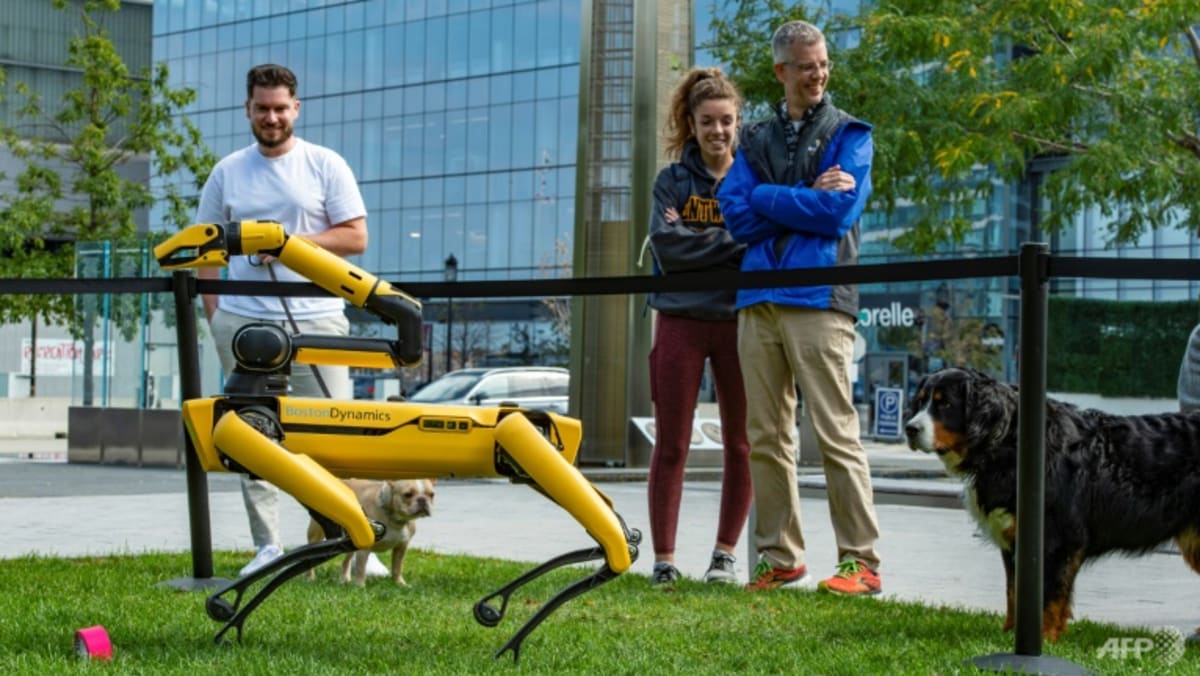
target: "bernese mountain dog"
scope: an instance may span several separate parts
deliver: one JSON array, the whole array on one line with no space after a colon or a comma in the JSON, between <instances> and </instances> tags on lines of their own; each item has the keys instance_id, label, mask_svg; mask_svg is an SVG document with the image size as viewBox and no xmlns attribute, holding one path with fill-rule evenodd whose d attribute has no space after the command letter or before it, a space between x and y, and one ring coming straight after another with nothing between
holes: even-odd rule
<instances>
[{"instance_id":1,"label":"bernese mountain dog","mask_svg":"<svg viewBox=\"0 0 1200 676\"><path fill-rule=\"evenodd\" d=\"M1177 413L1129 416L1115 415L1047 399L1045 444L1044 580L1043 637L1054 642L1064 633L1071 614L1073 586L1078 571L1089 560L1109 553L1144 554L1173 539L1190 567L1200 574L1200 416ZM949 472L965 481L964 502L984 531L1000 549L1006 576L1007 604L1006 630L1013 628L1017 489L1018 390L979 371L947 368L924 377L911 404L911 416L904 426L909 448L937 454Z\"/></svg>"}]
</instances>

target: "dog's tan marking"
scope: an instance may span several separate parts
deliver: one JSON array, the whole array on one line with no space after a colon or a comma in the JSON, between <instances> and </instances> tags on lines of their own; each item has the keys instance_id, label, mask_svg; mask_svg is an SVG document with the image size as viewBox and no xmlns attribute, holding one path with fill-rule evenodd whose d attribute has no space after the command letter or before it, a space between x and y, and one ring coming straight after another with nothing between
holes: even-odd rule
<instances>
[{"instance_id":1,"label":"dog's tan marking","mask_svg":"<svg viewBox=\"0 0 1200 676\"><path fill-rule=\"evenodd\" d=\"M1014 515L1006 515L1008 518L1009 525L1003 528L1000 535L1007 544L1006 547L1010 549L1014 547L1016 536L1016 524Z\"/></svg>"},{"instance_id":2,"label":"dog's tan marking","mask_svg":"<svg viewBox=\"0 0 1200 676\"><path fill-rule=\"evenodd\" d=\"M1194 528L1188 528L1182 532L1174 539L1182 554L1184 559L1195 572L1200 573L1200 534Z\"/></svg>"},{"instance_id":3,"label":"dog's tan marking","mask_svg":"<svg viewBox=\"0 0 1200 676\"><path fill-rule=\"evenodd\" d=\"M1050 642L1056 642L1066 630L1067 617L1069 616L1069 601L1066 597L1047 600L1043 615L1043 637Z\"/></svg>"},{"instance_id":4,"label":"dog's tan marking","mask_svg":"<svg viewBox=\"0 0 1200 676\"><path fill-rule=\"evenodd\" d=\"M959 433L948 431L940 421L934 418L933 425L934 448L942 461L947 468L953 470L960 464L965 457L965 437Z\"/></svg>"},{"instance_id":5,"label":"dog's tan marking","mask_svg":"<svg viewBox=\"0 0 1200 676\"><path fill-rule=\"evenodd\" d=\"M1084 555L1083 551L1077 551L1066 562L1060 581L1061 587L1061 594L1058 598L1046 599L1043 616L1043 635L1048 641L1055 642L1066 632L1068 622L1073 615L1071 608L1074 582L1084 560Z\"/></svg>"}]
</instances>

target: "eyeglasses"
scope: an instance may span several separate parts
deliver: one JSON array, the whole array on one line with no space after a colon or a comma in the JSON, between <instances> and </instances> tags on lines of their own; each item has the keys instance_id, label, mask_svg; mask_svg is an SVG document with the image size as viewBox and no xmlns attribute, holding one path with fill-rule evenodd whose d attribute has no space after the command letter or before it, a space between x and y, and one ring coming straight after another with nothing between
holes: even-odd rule
<instances>
[{"instance_id":1,"label":"eyeglasses","mask_svg":"<svg viewBox=\"0 0 1200 676\"><path fill-rule=\"evenodd\" d=\"M832 71L834 64L830 61L824 61L822 62L796 63L788 62L784 62L784 65L788 66L805 75L810 75L822 70L826 75Z\"/></svg>"}]
</instances>

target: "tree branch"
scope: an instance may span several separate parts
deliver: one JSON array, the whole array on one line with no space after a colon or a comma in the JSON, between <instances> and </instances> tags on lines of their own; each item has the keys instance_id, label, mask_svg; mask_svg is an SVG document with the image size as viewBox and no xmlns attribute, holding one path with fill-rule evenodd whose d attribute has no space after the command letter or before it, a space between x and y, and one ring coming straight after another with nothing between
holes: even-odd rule
<instances>
[{"instance_id":1,"label":"tree branch","mask_svg":"<svg viewBox=\"0 0 1200 676\"><path fill-rule=\"evenodd\" d=\"M1014 131L1013 134L1015 138L1025 141L1030 141L1037 145L1041 151L1057 152L1071 154L1078 154L1086 152L1091 147L1086 144L1074 142L1068 143L1059 142L1041 138L1019 132Z\"/></svg>"},{"instance_id":2,"label":"tree branch","mask_svg":"<svg viewBox=\"0 0 1200 676\"><path fill-rule=\"evenodd\" d=\"M1071 83L1070 88L1083 94L1088 94L1096 96L1103 99L1111 99L1115 94L1115 90L1104 89L1096 87L1089 87L1081 85L1077 83Z\"/></svg>"},{"instance_id":3,"label":"tree branch","mask_svg":"<svg viewBox=\"0 0 1200 676\"><path fill-rule=\"evenodd\" d=\"M1200 159L1200 138L1195 134L1185 133L1180 135L1175 136L1168 138L1171 142L1192 153L1198 159Z\"/></svg>"},{"instance_id":4,"label":"tree branch","mask_svg":"<svg viewBox=\"0 0 1200 676\"><path fill-rule=\"evenodd\" d=\"M1042 20L1051 36L1053 36L1057 43L1065 49L1072 57L1076 56L1071 44L1063 38L1062 34L1050 23L1049 19L1043 16Z\"/></svg>"},{"instance_id":5,"label":"tree branch","mask_svg":"<svg viewBox=\"0 0 1200 676\"><path fill-rule=\"evenodd\" d=\"M1183 31L1188 40L1192 54L1198 68L1200 68L1200 41L1193 27L1185 24L1183 27Z\"/></svg>"},{"instance_id":6,"label":"tree branch","mask_svg":"<svg viewBox=\"0 0 1200 676\"><path fill-rule=\"evenodd\" d=\"M1013 132L1014 137L1018 139L1033 142L1041 152L1054 152L1068 154L1084 154L1090 149L1089 145L1076 142L1066 143L1048 140L1019 132ZM1192 134L1183 134L1177 136L1169 137L1169 141L1193 153L1200 159L1200 138ZM1183 176L1184 172L1179 169L1159 160L1146 160L1146 164L1153 167L1165 167L1177 176Z\"/></svg>"}]
</instances>

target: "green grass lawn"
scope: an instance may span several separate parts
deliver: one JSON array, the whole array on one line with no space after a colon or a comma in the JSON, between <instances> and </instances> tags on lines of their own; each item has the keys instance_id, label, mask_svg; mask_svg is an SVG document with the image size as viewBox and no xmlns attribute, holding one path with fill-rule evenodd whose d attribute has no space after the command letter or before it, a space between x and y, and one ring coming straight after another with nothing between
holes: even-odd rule
<instances>
[{"instance_id":1,"label":"green grass lawn","mask_svg":"<svg viewBox=\"0 0 1200 676\"><path fill-rule=\"evenodd\" d=\"M158 584L192 575L188 554L153 554L83 558L24 558L0 561L0 674L99 673L193 674L462 673L495 672L638 674L701 673L880 674L942 674L974 671L964 662L976 656L1013 651L1013 635L1001 632L1001 616L873 599L846 599L793 590L751 595L737 587L685 581L673 593L651 588L645 576L625 575L564 605L527 638L515 667L510 655L495 661L492 655L549 596L587 571L563 569L515 593L505 619L493 629L475 623L473 603L531 567L523 564L414 550L406 566L407 589L370 579L365 589L341 585L336 564L326 564L313 582L302 577L287 583L248 618L242 643L215 645L212 638L220 625L206 617L203 592L180 592ZM1160 660L1114 659L1097 655L1108 638L1152 635L1106 625L1076 621L1062 642L1044 647L1046 653L1104 673L1200 674L1200 652L1192 648L1170 668ZM113 663L88 663L74 656L74 631L97 624L105 626L115 646ZM232 575L245 561L246 553L215 553L216 574Z\"/></svg>"}]
</instances>

